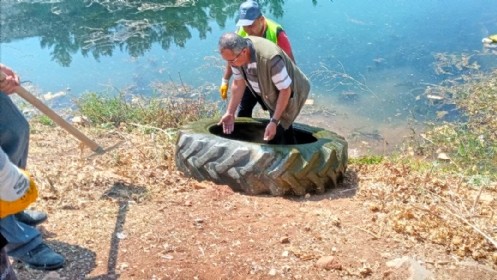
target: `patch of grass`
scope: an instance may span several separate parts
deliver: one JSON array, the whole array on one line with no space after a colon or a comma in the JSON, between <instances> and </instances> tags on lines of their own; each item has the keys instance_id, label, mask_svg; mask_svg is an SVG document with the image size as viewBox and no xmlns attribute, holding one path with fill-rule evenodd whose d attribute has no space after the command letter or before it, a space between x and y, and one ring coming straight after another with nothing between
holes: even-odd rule
<instances>
[{"instance_id":1,"label":"patch of grass","mask_svg":"<svg viewBox=\"0 0 497 280\"><path fill-rule=\"evenodd\" d=\"M113 126L118 127L124 125L128 127L138 127L150 131L158 129L163 129L176 128L186 123L203 118L218 116L220 113L216 104L209 103L202 97L191 98L169 97L162 98L157 96L153 97L146 97L122 94L115 95L92 93L88 93L77 99L76 103L81 114L88 118L93 125L108 126Z\"/></svg>"},{"instance_id":2,"label":"patch of grass","mask_svg":"<svg viewBox=\"0 0 497 280\"><path fill-rule=\"evenodd\" d=\"M371 165L380 164L384 159L384 157L380 155L367 155L369 156L365 156L357 158L350 158L349 161L352 164L362 164Z\"/></svg>"},{"instance_id":3,"label":"patch of grass","mask_svg":"<svg viewBox=\"0 0 497 280\"><path fill-rule=\"evenodd\" d=\"M43 125L53 127L55 126L55 124L48 116L41 114L42 115L37 115L33 117L33 121L35 121Z\"/></svg>"},{"instance_id":4,"label":"patch of grass","mask_svg":"<svg viewBox=\"0 0 497 280\"><path fill-rule=\"evenodd\" d=\"M400 164L400 165L409 167L412 171L423 173L424 172L428 172L433 169L433 168L438 166L438 164L439 163L428 160L419 158L404 154L396 154L388 157L388 160L396 164Z\"/></svg>"},{"instance_id":5,"label":"patch of grass","mask_svg":"<svg viewBox=\"0 0 497 280\"><path fill-rule=\"evenodd\" d=\"M114 126L118 126L126 120L135 120L134 113L129 108L123 94L116 96L106 96L91 92L83 95L80 99L76 100L76 103L81 113L89 119L94 125L100 125L113 124Z\"/></svg>"}]
</instances>

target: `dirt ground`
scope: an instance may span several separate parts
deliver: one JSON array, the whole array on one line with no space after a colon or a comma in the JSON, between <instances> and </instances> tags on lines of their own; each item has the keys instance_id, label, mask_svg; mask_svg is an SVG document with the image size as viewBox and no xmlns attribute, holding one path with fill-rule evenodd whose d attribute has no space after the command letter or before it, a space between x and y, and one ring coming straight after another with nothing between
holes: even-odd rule
<instances>
[{"instance_id":1,"label":"dirt ground","mask_svg":"<svg viewBox=\"0 0 497 280\"><path fill-rule=\"evenodd\" d=\"M404 166L351 164L341 185L321 195L308 194L304 197L251 196L234 192L228 187L184 178L174 167L174 144L158 131L151 134L127 133L125 128L101 131L80 128L108 151L102 155L93 155L87 148L79 148L76 140L61 129L33 124L29 164L29 169L39 182L40 198L32 208L48 212L50 220L39 226L48 244L67 258L65 267L53 272L33 270L20 263L14 263L20 279L310 279L497 279L495 232L488 232L496 223L491 209L495 209L495 184L478 195L478 214L485 222L470 219L472 227L458 219L457 205L473 204L476 191L464 187L450 188L458 184L457 178L420 174ZM474 228L486 233L486 238ZM449 191L453 200L447 201Z\"/></svg>"}]
</instances>

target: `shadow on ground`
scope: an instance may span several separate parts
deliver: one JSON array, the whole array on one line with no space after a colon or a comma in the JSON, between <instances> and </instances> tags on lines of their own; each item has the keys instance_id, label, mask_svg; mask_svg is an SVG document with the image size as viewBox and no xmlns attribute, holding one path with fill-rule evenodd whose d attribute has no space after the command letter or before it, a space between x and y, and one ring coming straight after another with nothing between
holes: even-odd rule
<instances>
[{"instance_id":1,"label":"shadow on ground","mask_svg":"<svg viewBox=\"0 0 497 280\"><path fill-rule=\"evenodd\" d=\"M139 201L147 192L146 188L132 185L121 182L116 182L102 195L101 199L107 199L114 200L117 204L118 209L114 229L111 234L106 273L91 277L87 277L96 269L96 253L83 247L56 241L47 241L46 243L56 251L64 256L66 260L65 266L59 270L51 271L34 270L19 262L14 263L14 267L17 273L19 279L40 280L58 280L62 279L69 280L90 279L94 280L115 279L119 279L119 275L116 271L121 235L124 229L130 201ZM44 237L56 237L53 233L47 232L42 228L39 229L43 232ZM96 240L100 239L96 236Z\"/></svg>"},{"instance_id":2,"label":"shadow on ground","mask_svg":"<svg viewBox=\"0 0 497 280\"><path fill-rule=\"evenodd\" d=\"M89 250L83 247L56 241L47 241L46 243L57 252L63 255L66 259L66 263L64 267L56 271L49 272L45 271L32 269L20 262L14 262L14 268L16 271L18 279L40 280L67 279L75 280L86 279L85 276L89 274L96 266L96 253ZM59 275L63 275L70 278L60 278Z\"/></svg>"}]
</instances>

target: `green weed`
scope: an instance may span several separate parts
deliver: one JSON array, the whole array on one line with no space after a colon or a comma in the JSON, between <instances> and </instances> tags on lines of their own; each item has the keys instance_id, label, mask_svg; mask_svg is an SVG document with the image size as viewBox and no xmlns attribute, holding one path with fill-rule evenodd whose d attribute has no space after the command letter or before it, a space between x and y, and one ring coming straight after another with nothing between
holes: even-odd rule
<instances>
[{"instance_id":1,"label":"green weed","mask_svg":"<svg viewBox=\"0 0 497 280\"><path fill-rule=\"evenodd\" d=\"M421 138L415 141L411 141L410 148L419 156L434 160L438 160L440 164L436 167L447 172L455 172L469 177L474 176L488 176L497 179L497 118L494 117L497 106L497 70L489 74L476 73L471 76L465 76L462 83L453 82L448 86L443 87L443 91L458 108L461 115L459 122L431 124L425 133L420 134Z\"/></svg>"},{"instance_id":2,"label":"green weed","mask_svg":"<svg viewBox=\"0 0 497 280\"><path fill-rule=\"evenodd\" d=\"M113 126L117 127L123 125L130 127L139 127L145 130L150 130L176 128L188 122L204 118L220 115L217 104L207 103L203 97L191 98L169 97L163 98L156 96L147 98L147 97L128 95L121 93L114 95L92 93L88 93L77 99L76 103L82 115L88 118L93 125L108 126Z\"/></svg>"},{"instance_id":3,"label":"green weed","mask_svg":"<svg viewBox=\"0 0 497 280\"><path fill-rule=\"evenodd\" d=\"M55 124L48 116L41 114L42 115L37 115L33 117L33 120L38 122L43 125L52 127L56 125Z\"/></svg>"},{"instance_id":4,"label":"green weed","mask_svg":"<svg viewBox=\"0 0 497 280\"><path fill-rule=\"evenodd\" d=\"M379 155L367 155L369 156L365 156L357 158L349 158L349 163L354 164L364 164L371 165L380 164L384 159L384 157Z\"/></svg>"}]
</instances>

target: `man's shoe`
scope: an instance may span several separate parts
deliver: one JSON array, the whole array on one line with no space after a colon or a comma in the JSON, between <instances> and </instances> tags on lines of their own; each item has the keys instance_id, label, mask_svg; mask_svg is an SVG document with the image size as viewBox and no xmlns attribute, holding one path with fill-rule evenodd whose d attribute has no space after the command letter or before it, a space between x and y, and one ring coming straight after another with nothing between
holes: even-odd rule
<instances>
[{"instance_id":1,"label":"man's shoe","mask_svg":"<svg viewBox=\"0 0 497 280\"><path fill-rule=\"evenodd\" d=\"M47 220L48 217L46 213L38 211L26 210L15 214L16 219L21 222L34 227L42 223Z\"/></svg>"},{"instance_id":2,"label":"man's shoe","mask_svg":"<svg viewBox=\"0 0 497 280\"><path fill-rule=\"evenodd\" d=\"M54 270L63 267L65 260L63 256L53 251L49 246L44 243L41 243L36 247L22 256L14 258L24 263L30 267L34 269L47 270Z\"/></svg>"}]
</instances>

